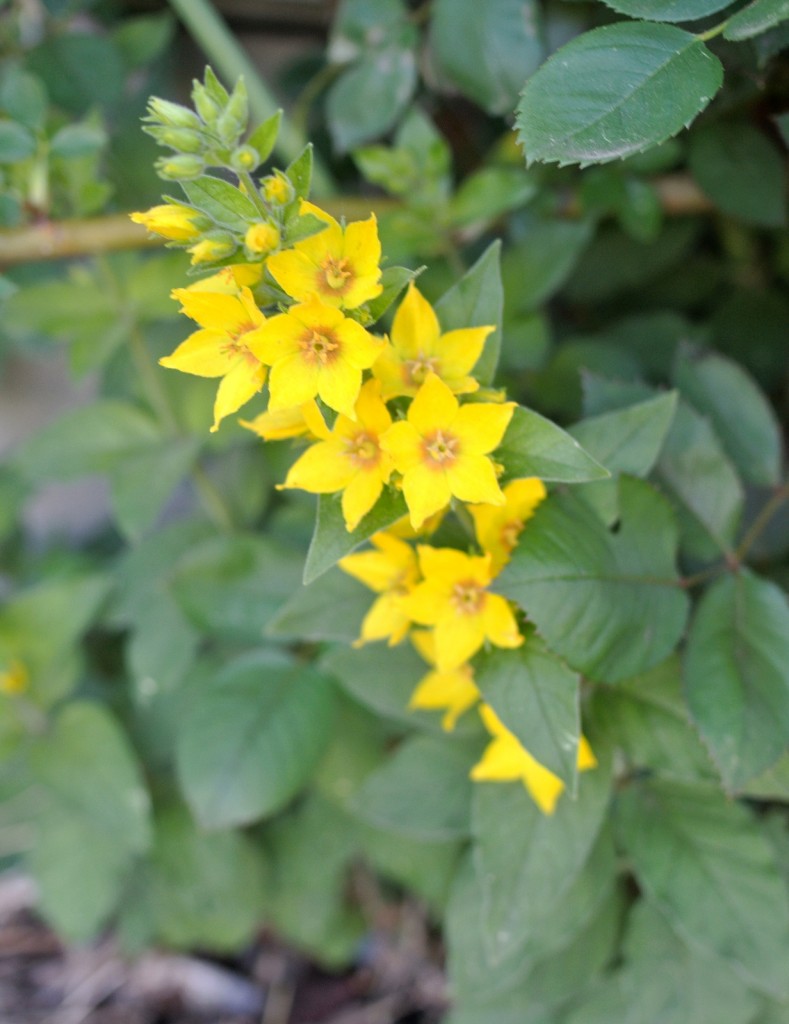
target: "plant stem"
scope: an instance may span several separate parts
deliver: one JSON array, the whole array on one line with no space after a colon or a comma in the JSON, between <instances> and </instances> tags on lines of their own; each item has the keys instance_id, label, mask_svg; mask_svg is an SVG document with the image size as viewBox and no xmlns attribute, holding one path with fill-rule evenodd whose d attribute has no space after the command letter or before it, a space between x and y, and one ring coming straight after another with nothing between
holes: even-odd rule
<instances>
[{"instance_id":1,"label":"plant stem","mask_svg":"<svg viewBox=\"0 0 789 1024\"><path fill-rule=\"evenodd\" d=\"M236 171L240 182L243 184L248 196L252 201L265 219L269 219L269 213L257 187L250 173L245 171L241 172Z\"/></svg>"},{"instance_id":2,"label":"plant stem","mask_svg":"<svg viewBox=\"0 0 789 1024\"><path fill-rule=\"evenodd\" d=\"M696 34L696 39L702 42L705 42L723 33L727 26L730 19L727 19L703 33Z\"/></svg>"},{"instance_id":3,"label":"plant stem","mask_svg":"<svg viewBox=\"0 0 789 1024\"><path fill-rule=\"evenodd\" d=\"M231 84L242 74L245 80L252 112L261 121L273 115L280 107L252 61L208 0L169 0L170 4L190 33L222 76ZM289 119L283 116L275 150L284 159L290 161L296 158L306 144L306 140ZM319 159L315 159L313 166L313 186L318 197L332 194L336 190L330 174Z\"/></svg>"},{"instance_id":4,"label":"plant stem","mask_svg":"<svg viewBox=\"0 0 789 1024\"><path fill-rule=\"evenodd\" d=\"M735 553L736 559L740 562L744 560L773 517L782 505L789 497L789 481L777 488L762 508L743 537Z\"/></svg>"}]
</instances>

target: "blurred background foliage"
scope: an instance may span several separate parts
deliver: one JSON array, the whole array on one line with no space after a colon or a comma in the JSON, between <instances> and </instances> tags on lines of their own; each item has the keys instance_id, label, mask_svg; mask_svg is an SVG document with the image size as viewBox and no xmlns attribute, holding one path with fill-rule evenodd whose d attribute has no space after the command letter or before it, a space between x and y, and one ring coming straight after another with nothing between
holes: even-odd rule
<instances>
[{"instance_id":1,"label":"blurred background foliage","mask_svg":"<svg viewBox=\"0 0 789 1024\"><path fill-rule=\"evenodd\" d=\"M371 926L356 890L360 871L387 899L413 893L448 932L457 1024L613 1020L780 1024L788 1019L789 945L778 935L772 963L761 965L770 899L731 913L745 939L719 949L663 897L638 901L616 870L603 769L584 782L600 789L595 828L577 837L570 801L544 856L563 842L579 860L570 890L534 912L532 946L501 950L487 989L477 967L486 962L467 853L472 828L467 770L480 752L480 733L467 722L448 743L436 715L404 710L419 669L410 649L346 651L370 599L357 583L334 574L315 585L312 624L294 636L283 607L298 589L315 513L311 496L274 490L295 455L289 441L266 445L230 421L209 435L212 383L163 372L155 364L186 335L169 294L188 271L184 253L162 249L125 216L160 201L155 143L138 128L150 93L182 101L208 58L228 85L243 70L256 120L284 105L288 116L274 160L283 167L310 138L319 156L314 195L330 212L356 217L375 210L389 263L420 268L420 288L434 302L498 236L502 238L503 324L499 377L511 397L566 425L677 388L680 402L654 471L679 516L681 565L689 580L744 543L773 599L789 581L789 514L778 494L789 403L789 240L785 231L789 9L764 0L757 32L708 44L725 66L725 87L689 129L624 159L585 168L525 162L511 127L523 85L551 53L583 32L643 13L648 4L519 0L385 0L129 3L118 0L5 0L0 5L0 353L2 364L0 555L0 864L24 864L39 882L42 913L68 938L85 941L111 923L131 953L152 944L237 950L264 922L332 968L354 961ZM615 846L640 865L655 807L680 835L692 816L714 816L721 844L745 850L756 834L744 806L725 801L719 786L742 793L742 782L715 768L689 719L676 660L618 687L592 686L586 697L600 736L609 736L619 774L649 772L653 788L624 797ZM770 848L786 876L789 773L782 743L771 770L744 788L760 809L757 849L742 853L753 864ZM517 914L542 884L536 860L509 892ZM721 4L687 1L694 32L719 24ZM737 890L736 866L728 865L720 891ZM776 868L763 892L786 885ZM686 786L682 801L664 779Z\"/></svg>"}]
</instances>

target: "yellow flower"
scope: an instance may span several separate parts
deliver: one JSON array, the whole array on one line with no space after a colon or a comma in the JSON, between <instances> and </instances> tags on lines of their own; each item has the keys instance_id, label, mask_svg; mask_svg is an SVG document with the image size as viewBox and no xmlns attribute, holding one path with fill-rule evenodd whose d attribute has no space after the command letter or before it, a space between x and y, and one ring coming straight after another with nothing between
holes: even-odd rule
<instances>
[{"instance_id":1,"label":"yellow flower","mask_svg":"<svg viewBox=\"0 0 789 1024\"><path fill-rule=\"evenodd\" d=\"M504 487L505 505L497 506L485 504L468 506L474 521L477 538L482 549L491 554L494 574L498 573L507 563L527 520L533 515L536 508L546 496L546 489L539 478L526 478L512 481Z\"/></svg>"},{"instance_id":2,"label":"yellow flower","mask_svg":"<svg viewBox=\"0 0 789 1024\"><path fill-rule=\"evenodd\" d=\"M213 262L224 258L232 254L237 247L231 236L227 238L214 239L204 238L186 250L191 254L191 263L195 265L206 262Z\"/></svg>"},{"instance_id":3,"label":"yellow flower","mask_svg":"<svg viewBox=\"0 0 789 1024\"><path fill-rule=\"evenodd\" d=\"M544 814L551 815L564 788L563 781L533 758L512 732L507 729L489 706L483 704L479 711L484 723L493 739L484 752L482 758L471 771L470 777L477 781L521 781ZM577 764L579 770L584 771L596 767L597 761L585 737L581 736L578 747Z\"/></svg>"},{"instance_id":4,"label":"yellow flower","mask_svg":"<svg viewBox=\"0 0 789 1024\"><path fill-rule=\"evenodd\" d=\"M181 311L197 322L202 329L193 333L169 356L159 360L162 366L205 377L222 377L214 405L214 422L210 431L215 432L223 418L239 409L261 388L265 380L266 369L249 348L249 342L265 322L263 314L257 307L249 288L243 287L234 295L221 292L205 292L177 288L171 295L182 303Z\"/></svg>"},{"instance_id":5,"label":"yellow flower","mask_svg":"<svg viewBox=\"0 0 789 1024\"><path fill-rule=\"evenodd\" d=\"M0 670L0 693L10 696L17 696L22 694L28 689L29 683L29 676L26 668L22 662L16 659L11 659L5 669Z\"/></svg>"},{"instance_id":6,"label":"yellow flower","mask_svg":"<svg viewBox=\"0 0 789 1024\"><path fill-rule=\"evenodd\" d=\"M330 407L351 419L355 418L354 408L362 384L362 370L369 368L378 356L383 342L370 334L358 323L343 316L343 312L314 298L309 302L293 306L287 312L268 319L256 334L252 350L261 361L271 366L269 410L273 411L301 405L317 395Z\"/></svg>"},{"instance_id":7,"label":"yellow flower","mask_svg":"<svg viewBox=\"0 0 789 1024\"><path fill-rule=\"evenodd\" d=\"M276 169L273 174L265 177L260 181L261 190L267 203L280 206L284 205L294 198L294 189L292 184L285 174Z\"/></svg>"},{"instance_id":8,"label":"yellow flower","mask_svg":"<svg viewBox=\"0 0 789 1024\"><path fill-rule=\"evenodd\" d=\"M260 414L251 421L239 420L240 425L252 431L265 440L270 441L306 436L312 439L325 438L328 431L316 402L312 400L301 406L273 412L267 411Z\"/></svg>"},{"instance_id":9,"label":"yellow flower","mask_svg":"<svg viewBox=\"0 0 789 1024\"><path fill-rule=\"evenodd\" d=\"M342 491L342 509L347 530L352 531L376 503L392 472L391 457L380 449L379 436L391 426L391 417L381 398L378 382L370 380L362 387L355 408L356 420L339 415L331 432L326 431L324 439L308 448L290 469L282 488L299 488L311 493L324 494Z\"/></svg>"},{"instance_id":10,"label":"yellow flower","mask_svg":"<svg viewBox=\"0 0 789 1024\"><path fill-rule=\"evenodd\" d=\"M504 597L489 592L487 588L493 577L490 556L470 556L458 550L420 545L417 550L423 579L404 602L404 610L411 620L422 625L434 626L435 661L438 672L448 672L457 668L475 654L486 640L497 647L514 648L523 644L512 610Z\"/></svg>"},{"instance_id":11,"label":"yellow flower","mask_svg":"<svg viewBox=\"0 0 789 1024\"><path fill-rule=\"evenodd\" d=\"M448 386L436 374L430 373L411 403L406 420L396 422L381 440L382 447L392 455L396 469L403 474L403 490L413 526L418 529L427 518L447 506L453 496L465 502L503 505L506 499L499 486L493 462L487 455L500 443L515 408L514 403L499 404L479 403L460 406Z\"/></svg>"},{"instance_id":12,"label":"yellow flower","mask_svg":"<svg viewBox=\"0 0 789 1024\"><path fill-rule=\"evenodd\" d=\"M423 677L414 691L409 702L409 707L413 709L437 710L446 709L441 723L444 730L452 731L461 715L478 701L480 694L473 677L473 669L468 663L464 663L449 671L441 672L434 668ZM424 630L418 630L411 633L412 641L419 652L427 662L435 667L435 642L433 632Z\"/></svg>"},{"instance_id":13,"label":"yellow flower","mask_svg":"<svg viewBox=\"0 0 789 1024\"><path fill-rule=\"evenodd\" d=\"M201 216L199 212L188 207L173 203L158 205L146 211L130 213L130 219L134 222L142 225L150 232L172 241L181 242L189 242L198 236L200 232L194 225L193 221Z\"/></svg>"},{"instance_id":14,"label":"yellow flower","mask_svg":"<svg viewBox=\"0 0 789 1024\"><path fill-rule=\"evenodd\" d=\"M380 596L373 604L363 621L360 636L353 646L360 646L368 642L387 639L390 646L400 643L407 635L411 620L404 610L403 601L420 577L416 555L410 545L382 531L370 538L376 550L352 554L341 559L338 563L341 569L361 582Z\"/></svg>"},{"instance_id":15,"label":"yellow flower","mask_svg":"<svg viewBox=\"0 0 789 1024\"><path fill-rule=\"evenodd\" d=\"M269 222L258 222L250 225L245 234L245 244L248 251L255 255L264 255L270 253L279 246L281 239L280 229L274 224Z\"/></svg>"},{"instance_id":16,"label":"yellow flower","mask_svg":"<svg viewBox=\"0 0 789 1024\"><path fill-rule=\"evenodd\" d=\"M390 342L373 368L373 372L382 384L382 393L385 400L400 395L415 395L429 373L433 372L445 382L453 393L462 394L476 391L480 384L469 374L482 352L486 337L494 330L493 326L459 329L442 334L435 312L412 282L394 318Z\"/></svg>"},{"instance_id":17,"label":"yellow flower","mask_svg":"<svg viewBox=\"0 0 789 1024\"><path fill-rule=\"evenodd\" d=\"M245 286L251 288L259 282L262 276L263 263L257 264L236 264L224 267L209 276L202 278L187 286L186 291L215 292L233 295L238 295L241 287Z\"/></svg>"},{"instance_id":18,"label":"yellow flower","mask_svg":"<svg viewBox=\"0 0 789 1024\"><path fill-rule=\"evenodd\" d=\"M309 202L303 201L300 208L300 214L311 214L328 224L327 228L295 244L291 249L274 254L268 261L267 266L273 277L286 293L300 302L306 302L316 295L326 304L339 308L353 309L381 294L380 269L381 247L377 232L377 224L374 214L366 221L353 222L343 229L334 218Z\"/></svg>"}]
</instances>

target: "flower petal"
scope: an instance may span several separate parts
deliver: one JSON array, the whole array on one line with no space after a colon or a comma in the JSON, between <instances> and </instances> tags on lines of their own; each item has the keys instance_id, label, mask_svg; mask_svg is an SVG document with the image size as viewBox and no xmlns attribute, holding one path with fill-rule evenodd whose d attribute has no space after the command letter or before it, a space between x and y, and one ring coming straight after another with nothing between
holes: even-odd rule
<instances>
[{"instance_id":1,"label":"flower petal","mask_svg":"<svg viewBox=\"0 0 789 1024\"><path fill-rule=\"evenodd\" d=\"M226 335L234 333L237 328L249 322L250 318L249 310L240 301L236 294L226 294L208 291L204 292L185 288L173 290L172 296L181 303L181 311L205 328L217 330Z\"/></svg>"},{"instance_id":2,"label":"flower petal","mask_svg":"<svg viewBox=\"0 0 789 1024\"><path fill-rule=\"evenodd\" d=\"M447 430L459 414L458 403L448 386L436 374L430 373L412 401L407 414L408 420L422 436L438 429Z\"/></svg>"},{"instance_id":3,"label":"flower petal","mask_svg":"<svg viewBox=\"0 0 789 1024\"><path fill-rule=\"evenodd\" d=\"M485 602L482 614L484 622L484 629L486 637L494 646L506 648L515 648L523 645L524 639L519 631L515 617L505 598L500 595L488 593L485 598Z\"/></svg>"},{"instance_id":4,"label":"flower petal","mask_svg":"<svg viewBox=\"0 0 789 1024\"><path fill-rule=\"evenodd\" d=\"M390 454L398 472L404 473L421 464L422 458L421 437L410 423L404 420L396 421L385 433L380 436L379 442L382 450Z\"/></svg>"},{"instance_id":5,"label":"flower petal","mask_svg":"<svg viewBox=\"0 0 789 1024\"><path fill-rule=\"evenodd\" d=\"M462 501L476 504L481 503L496 505L503 505L506 499L500 488L491 460L483 455L461 454L445 471L448 484L453 495Z\"/></svg>"},{"instance_id":6,"label":"flower petal","mask_svg":"<svg viewBox=\"0 0 789 1024\"><path fill-rule=\"evenodd\" d=\"M466 328L450 331L440 336L437 346L437 350L441 363L441 374L444 379L464 376L470 373L482 353L486 339L496 328L488 327Z\"/></svg>"},{"instance_id":7,"label":"flower petal","mask_svg":"<svg viewBox=\"0 0 789 1024\"><path fill-rule=\"evenodd\" d=\"M485 637L482 615L476 614L461 614L454 611L444 615L436 625L434 633L435 637L436 665L439 672L446 672L458 668L462 663L467 661L482 647Z\"/></svg>"},{"instance_id":8,"label":"flower petal","mask_svg":"<svg viewBox=\"0 0 789 1024\"><path fill-rule=\"evenodd\" d=\"M264 363L271 365L288 356L301 351L300 342L305 333L305 326L288 314L280 314L266 320L263 324L247 334L244 340L251 352Z\"/></svg>"},{"instance_id":9,"label":"flower petal","mask_svg":"<svg viewBox=\"0 0 789 1024\"><path fill-rule=\"evenodd\" d=\"M306 364L299 354L293 354L279 360L272 368L269 380L269 389L270 393L269 410L275 411L301 405L314 398L318 389L318 375L316 367Z\"/></svg>"},{"instance_id":10,"label":"flower petal","mask_svg":"<svg viewBox=\"0 0 789 1024\"><path fill-rule=\"evenodd\" d=\"M431 470L418 463L405 471L402 482L403 492L409 512L411 525L418 530L428 518L448 505L452 495L445 474Z\"/></svg>"},{"instance_id":11,"label":"flower petal","mask_svg":"<svg viewBox=\"0 0 789 1024\"><path fill-rule=\"evenodd\" d=\"M361 370L356 368L343 359L338 359L331 363L318 367L316 375L318 395L328 406L352 420L356 419L355 407L361 386L362 376Z\"/></svg>"},{"instance_id":12,"label":"flower petal","mask_svg":"<svg viewBox=\"0 0 789 1024\"><path fill-rule=\"evenodd\" d=\"M323 494L336 492L346 487L353 478L356 471L350 460L344 455L340 446L335 441L322 441L309 447L289 469L283 488L299 488L310 493Z\"/></svg>"},{"instance_id":13,"label":"flower petal","mask_svg":"<svg viewBox=\"0 0 789 1024\"><path fill-rule=\"evenodd\" d=\"M379 472L368 470L359 470L350 482L346 486L342 496L342 508L347 530L352 531L356 528L361 520L373 507L378 500L383 489L383 481Z\"/></svg>"},{"instance_id":14,"label":"flower petal","mask_svg":"<svg viewBox=\"0 0 789 1024\"><path fill-rule=\"evenodd\" d=\"M415 359L420 353L432 356L435 352L440 333L440 326L434 310L412 282L393 319L391 338L393 346L402 359Z\"/></svg>"},{"instance_id":15,"label":"flower petal","mask_svg":"<svg viewBox=\"0 0 789 1024\"><path fill-rule=\"evenodd\" d=\"M470 403L461 407L451 427L452 432L460 439L463 451L476 454L488 454L500 444L515 409L515 403Z\"/></svg>"},{"instance_id":16,"label":"flower petal","mask_svg":"<svg viewBox=\"0 0 789 1024\"><path fill-rule=\"evenodd\" d=\"M237 356L224 350L227 340L227 336L213 330L200 330L195 332L182 342L171 355L159 359L160 365L207 378L224 376L228 372Z\"/></svg>"},{"instance_id":17,"label":"flower petal","mask_svg":"<svg viewBox=\"0 0 789 1024\"><path fill-rule=\"evenodd\" d=\"M303 252L296 249L291 249L272 254L266 261L267 268L279 286L290 296L300 302L306 301L315 294L319 286L318 279L320 268Z\"/></svg>"},{"instance_id":18,"label":"flower petal","mask_svg":"<svg viewBox=\"0 0 789 1024\"><path fill-rule=\"evenodd\" d=\"M216 432L220 422L223 418L235 412L257 393L262 388L266 375L266 369L263 365L253 366L243 355L223 378L219 386L214 405L214 422L211 428L211 432Z\"/></svg>"}]
</instances>

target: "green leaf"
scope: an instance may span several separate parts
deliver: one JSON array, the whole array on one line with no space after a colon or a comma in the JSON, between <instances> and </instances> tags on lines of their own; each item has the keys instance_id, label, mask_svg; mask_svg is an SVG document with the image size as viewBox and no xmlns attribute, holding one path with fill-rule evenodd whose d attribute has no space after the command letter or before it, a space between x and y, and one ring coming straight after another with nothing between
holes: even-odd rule
<instances>
[{"instance_id":1,"label":"green leaf","mask_svg":"<svg viewBox=\"0 0 789 1024\"><path fill-rule=\"evenodd\" d=\"M780 481L781 453L782 447L780 426L770 404L746 371L736 363L716 353L696 354L683 350L675 364L674 379L683 394L698 412L709 419L726 451L743 477L753 483L766 486L777 485Z\"/></svg>"},{"instance_id":2,"label":"green leaf","mask_svg":"<svg viewBox=\"0 0 789 1024\"><path fill-rule=\"evenodd\" d=\"M463 277L452 286L435 304L435 310L443 331L493 325L496 329L487 337L484 349L474 369L474 376L483 385L490 384L495 374L501 341L501 329L503 306L503 292L501 280L500 261L501 242L497 240L490 245Z\"/></svg>"},{"instance_id":3,"label":"green leaf","mask_svg":"<svg viewBox=\"0 0 789 1024\"><path fill-rule=\"evenodd\" d=\"M434 841L466 837L469 833L469 820L472 785L469 779L469 771L479 756L480 748L478 741L466 743L444 737L416 736L405 740L385 763L368 777L351 800L351 809L362 818L380 827L418 839Z\"/></svg>"},{"instance_id":4,"label":"green leaf","mask_svg":"<svg viewBox=\"0 0 789 1024\"><path fill-rule=\"evenodd\" d=\"M459 840L422 841L392 831L364 825L360 823L358 827L360 844L364 857L371 864L377 875L404 887L424 900L437 917L443 914L462 846Z\"/></svg>"},{"instance_id":5,"label":"green leaf","mask_svg":"<svg viewBox=\"0 0 789 1024\"><path fill-rule=\"evenodd\" d=\"M577 755L580 731L579 692L580 678L551 653L535 635L528 637L525 644L515 651L497 651L486 658L475 675L475 681L486 703L491 706L507 728L517 736L521 743L535 759L563 780L571 793L575 792L577 776Z\"/></svg>"},{"instance_id":6,"label":"green leaf","mask_svg":"<svg viewBox=\"0 0 789 1024\"><path fill-rule=\"evenodd\" d=\"M620 13L657 22L669 21L676 22L697 20L730 6L731 0L656 0L607 0L603 0L607 5Z\"/></svg>"},{"instance_id":7,"label":"green leaf","mask_svg":"<svg viewBox=\"0 0 789 1024\"><path fill-rule=\"evenodd\" d=\"M29 53L27 60L28 70L34 72L43 80L52 102L78 117L98 103L104 106L112 105L121 97L124 81L124 68L118 49L107 37L94 32L71 31L53 34Z\"/></svg>"},{"instance_id":8,"label":"green leaf","mask_svg":"<svg viewBox=\"0 0 789 1024\"><path fill-rule=\"evenodd\" d=\"M230 183L216 177L204 176L194 181L183 182L182 187L191 205L211 218L216 224L236 230L245 231L249 222L259 219L259 212L251 199Z\"/></svg>"},{"instance_id":9,"label":"green leaf","mask_svg":"<svg viewBox=\"0 0 789 1024\"><path fill-rule=\"evenodd\" d=\"M95 155L107 142L108 137L103 129L87 123L66 125L57 132L50 142L50 155L64 159L76 159Z\"/></svg>"},{"instance_id":10,"label":"green leaf","mask_svg":"<svg viewBox=\"0 0 789 1024\"><path fill-rule=\"evenodd\" d=\"M170 12L164 11L160 14L126 17L113 33L112 38L128 68L138 68L151 63L164 51L171 41L175 31L175 20Z\"/></svg>"},{"instance_id":11,"label":"green leaf","mask_svg":"<svg viewBox=\"0 0 789 1024\"><path fill-rule=\"evenodd\" d=\"M707 420L694 411L684 400L680 400L673 423L665 442L658 466L660 478L667 484L678 504L683 535L683 547L701 559L712 559L730 547L734 540L741 515L744 498L742 487L735 471Z\"/></svg>"},{"instance_id":12,"label":"green leaf","mask_svg":"<svg viewBox=\"0 0 789 1024\"><path fill-rule=\"evenodd\" d=\"M571 435L534 411L517 406L500 446L496 451L496 458L504 464L506 476L510 478L536 476L546 481L577 483L606 479L610 476L609 472L585 451Z\"/></svg>"},{"instance_id":13,"label":"green leaf","mask_svg":"<svg viewBox=\"0 0 789 1024\"><path fill-rule=\"evenodd\" d=\"M681 637L688 611L688 596L680 589L675 563L678 530L666 501L645 482L626 477L620 481L621 522L617 532L610 532L579 499L571 494L552 496L539 507L497 583L496 590L520 604L550 648L573 668L596 680L611 682L626 679L657 664L670 654Z\"/></svg>"},{"instance_id":14,"label":"green leaf","mask_svg":"<svg viewBox=\"0 0 789 1024\"><path fill-rule=\"evenodd\" d=\"M367 303L371 323L375 323L387 310L406 286L418 276L418 271L414 271L404 267L393 266L384 269L381 276L382 293Z\"/></svg>"},{"instance_id":15,"label":"green leaf","mask_svg":"<svg viewBox=\"0 0 789 1024\"><path fill-rule=\"evenodd\" d=\"M36 153L37 145L35 137L25 126L15 121L3 120L0 123L0 163L13 163L24 160Z\"/></svg>"},{"instance_id":16,"label":"green leaf","mask_svg":"<svg viewBox=\"0 0 789 1024\"><path fill-rule=\"evenodd\" d=\"M310 142L302 151L288 166L285 172L295 190L297 199L308 199L311 186L313 163L313 148Z\"/></svg>"},{"instance_id":17,"label":"green leaf","mask_svg":"<svg viewBox=\"0 0 789 1024\"><path fill-rule=\"evenodd\" d=\"M21 123L35 131L43 127L49 103L47 95L42 83L37 77L23 70L18 66L6 65L0 84L0 108L12 119Z\"/></svg>"},{"instance_id":18,"label":"green leaf","mask_svg":"<svg viewBox=\"0 0 789 1024\"><path fill-rule=\"evenodd\" d=\"M530 939L534 940L536 924L546 925L554 914L560 915L561 901L585 867L600 830L609 801L611 780L609 759L603 756L598 767L580 775L577 799L562 795L552 816L543 814L520 783L482 782L475 784L472 803L472 829L475 840L474 866L482 890L483 912L482 930L488 960L495 965Z\"/></svg>"},{"instance_id":19,"label":"green leaf","mask_svg":"<svg viewBox=\"0 0 789 1024\"><path fill-rule=\"evenodd\" d=\"M582 421L570 429L570 433L587 452L612 473L625 473L641 476L647 475L655 464L674 417L677 404L677 392L669 392L627 408L600 415Z\"/></svg>"},{"instance_id":20,"label":"green leaf","mask_svg":"<svg viewBox=\"0 0 789 1024\"><path fill-rule=\"evenodd\" d=\"M89 405L70 411L27 441L15 452L14 463L25 477L35 481L68 479L91 473L105 472L143 448L161 444L162 440L159 428L152 418L135 406L117 399L100 399Z\"/></svg>"},{"instance_id":21,"label":"green leaf","mask_svg":"<svg viewBox=\"0 0 789 1024\"><path fill-rule=\"evenodd\" d=\"M696 36L673 26L647 23L618 23L585 32L561 48L527 81L518 110L519 137L529 164L534 161L590 164L628 156L660 143L686 126L709 102L722 83L722 65ZM595 89L590 92L589 83L595 82Z\"/></svg>"},{"instance_id":22,"label":"green leaf","mask_svg":"<svg viewBox=\"0 0 789 1024\"><path fill-rule=\"evenodd\" d=\"M345 153L357 146L389 131L404 112L413 94L417 81L417 64L409 33L404 45L395 43L370 50L332 85L326 99L326 114L333 143L338 153Z\"/></svg>"},{"instance_id":23,"label":"green leaf","mask_svg":"<svg viewBox=\"0 0 789 1024\"><path fill-rule=\"evenodd\" d=\"M125 535L132 539L136 539L153 526L168 498L192 468L202 443L198 437L169 439L165 444L158 444L150 450L144 450L131 454L110 470L110 485L113 507L118 524Z\"/></svg>"},{"instance_id":24,"label":"green leaf","mask_svg":"<svg viewBox=\"0 0 789 1024\"><path fill-rule=\"evenodd\" d=\"M749 983L770 994L785 996L789 982L785 968L789 954L789 896L776 868L773 851L746 808L725 798L714 785L655 782L631 787L620 796L618 805L619 833L641 888L663 911L674 929L693 947L721 956Z\"/></svg>"},{"instance_id":25,"label":"green leaf","mask_svg":"<svg viewBox=\"0 0 789 1024\"><path fill-rule=\"evenodd\" d=\"M221 828L251 822L279 811L303 788L322 756L329 739L333 708L333 694L329 680L313 671L288 664L282 657L266 651L249 653L233 661L193 697L178 735L177 758L179 777L190 806L204 828Z\"/></svg>"},{"instance_id":26,"label":"green leaf","mask_svg":"<svg viewBox=\"0 0 789 1024\"><path fill-rule=\"evenodd\" d=\"M490 114L508 114L515 104L524 80L536 70L543 56L540 10L535 0L498 0L482 4L475 0L436 0L431 10L430 47L439 73Z\"/></svg>"},{"instance_id":27,"label":"green leaf","mask_svg":"<svg viewBox=\"0 0 789 1024\"><path fill-rule=\"evenodd\" d=\"M719 579L702 598L691 627L685 659L684 672L687 696L693 718L719 769L726 788L736 790L773 764L789 744L789 607L784 593L774 584L743 571Z\"/></svg>"},{"instance_id":28,"label":"green leaf","mask_svg":"<svg viewBox=\"0 0 789 1024\"><path fill-rule=\"evenodd\" d=\"M492 166L483 168L464 179L452 200L450 211L450 217L453 224L460 226L489 223L509 211L526 205L539 191L538 181L529 173L518 167Z\"/></svg>"},{"instance_id":29,"label":"green leaf","mask_svg":"<svg viewBox=\"0 0 789 1024\"><path fill-rule=\"evenodd\" d=\"M238 949L248 942L261 921L266 893L267 867L263 852L239 831L226 831L207 834L197 829L187 812L179 807L168 807L157 816L155 823L154 846L148 874L149 896L157 936L166 944L187 949L200 947L231 951Z\"/></svg>"},{"instance_id":30,"label":"green leaf","mask_svg":"<svg viewBox=\"0 0 789 1024\"><path fill-rule=\"evenodd\" d=\"M36 743L31 752L31 767L45 801L30 865L41 889L41 910L63 934L76 941L89 940L105 922L120 896L121 887L135 857L145 851L150 844L149 799L128 741L110 715L100 705L74 701L61 712L50 735Z\"/></svg>"},{"instance_id":31,"label":"green leaf","mask_svg":"<svg viewBox=\"0 0 789 1024\"><path fill-rule=\"evenodd\" d=\"M265 162L273 151L279 131L282 117L282 111L278 110L259 125L252 133L247 141L256 151L259 155L261 163Z\"/></svg>"},{"instance_id":32,"label":"green leaf","mask_svg":"<svg viewBox=\"0 0 789 1024\"><path fill-rule=\"evenodd\" d=\"M590 241L593 228L591 220L571 221L536 219L527 224L523 240L505 250L502 259L502 273L506 304L521 312L531 311L551 297L564 283L571 273L582 251Z\"/></svg>"},{"instance_id":33,"label":"green leaf","mask_svg":"<svg viewBox=\"0 0 789 1024\"><path fill-rule=\"evenodd\" d=\"M622 751L631 771L647 770L663 777L694 781L715 778L715 772L708 755L691 723L682 688L679 657L673 656L652 670L619 683L614 687L598 687L594 692L590 713L595 732Z\"/></svg>"},{"instance_id":34,"label":"green leaf","mask_svg":"<svg viewBox=\"0 0 789 1024\"><path fill-rule=\"evenodd\" d=\"M332 569L308 585L298 587L291 597L269 622L266 628L266 635L275 638L286 637L315 642L326 641L338 641L349 644L358 638L362 621L376 596L359 582L339 569Z\"/></svg>"},{"instance_id":35,"label":"green leaf","mask_svg":"<svg viewBox=\"0 0 789 1024\"><path fill-rule=\"evenodd\" d=\"M387 527L408 513L402 493L387 488L372 510L365 515L356 529L350 532L346 528L339 494L319 496L315 529L305 563L303 581L307 585L316 579L373 534Z\"/></svg>"},{"instance_id":36,"label":"green leaf","mask_svg":"<svg viewBox=\"0 0 789 1024\"><path fill-rule=\"evenodd\" d=\"M725 213L751 224L767 227L780 227L786 224L786 174L783 154L762 131L751 122L744 119L732 119L711 124L690 135L688 158L693 177L709 198Z\"/></svg>"},{"instance_id":37,"label":"green leaf","mask_svg":"<svg viewBox=\"0 0 789 1024\"><path fill-rule=\"evenodd\" d=\"M764 32L783 21L789 18L789 0L755 0L729 18L723 33L724 38L735 41L747 39Z\"/></svg>"}]
</instances>

